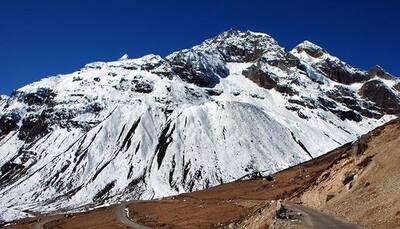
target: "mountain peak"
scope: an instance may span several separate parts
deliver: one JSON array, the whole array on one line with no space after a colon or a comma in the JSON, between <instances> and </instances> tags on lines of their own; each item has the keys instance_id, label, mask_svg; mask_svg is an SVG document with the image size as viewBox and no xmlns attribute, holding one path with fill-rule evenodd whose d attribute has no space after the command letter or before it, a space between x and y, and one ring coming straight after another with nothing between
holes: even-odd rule
<instances>
[{"instance_id":1,"label":"mountain peak","mask_svg":"<svg viewBox=\"0 0 400 229\"><path fill-rule=\"evenodd\" d=\"M310 56L315 57L313 58L318 58L325 54L329 54L328 53L326 50L319 46L307 40L305 40L296 46L292 51L294 51L298 53L300 53L304 51L306 53Z\"/></svg>"},{"instance_id":2,"label":"mountain peak","mask_svg":"<svg viewBox=\"0 0 400 229\"><path fill-rule=\"evenodd\" d=\"M394 76L393 76L384 70L381 66L377 65L373 66L368 72L368 74L372 77L376 76L384 79L394 79Z\"/></svg>"},{"instance_id":3,"label":"mountain peak","mask_svg":"<svg viewBox=\"0 0 400 229\"><path fill-rule=\"evenodd\" d=\"M283 50L273 38L268 35L263 33L259 33L250 31L242 32L236 29L230 29L224 32L223 32L212 38L208 39L199 45L193 47L193 50L202 52L213 53L217 53L223 56L223 59L227 62L251 62L256 60L263 54L267 52L280 52L280 50Z\"/></svg>"},{"instance_id":4,"label":"mountain peak","mask_svg":"<svg viewBox=\"0 0 400 229\"><path fill-rule=\"evenodd\" d=\"M379 65L374 65L370 70L384 71L386 71Z\"/></svg>"},{"instance_id":5,"label":"mountain peak","mask_svg":"<svg viewBox=\"0 0 400 229\"><path fill-rule=\"evenodd\" d=\"M239 34L240 32L241 34L241 31L235 28L232 28L228 29L228 30L221 33L218 35L225 36L234 36Z\"/></svg>"},{"instance_id":6,"label":"mountain peak","mask_svg":"<svg viewBox=\"0 0 400 229\"><path fill-rule=\"evenodd\" d=\"M241 31L235 28L231 28L228 30L223 32L216 36L217 37L222 37L226 38L231 37L247 37L251 36L258 37L267 37L271 38L271 36L265 33L250 31L252 30Z\"/></svg>"},{"instance_id":7,"label":"mountain peak","mask_svg":"<svg viewBox=\"0 0 400 229\"><path fill-rule=\"evenodd\" d=\"M256 62L262 57L268 57L265 59L278 59L283 56L285 56L285 52L283 48L279 46L277 42L267 34L252 32L250 31L242 32L236 29L230 29L212 38L206 40L200 44L188 49L175 52L165 57L179 77L189 82L202 86L213 87L218 83L220 78L226 77L229 73L225 63L243 63Z\"/></svg>"},{"instance_id":8,"label":"mountain peak","mask_svg":"<svg viewBox=\"0 0 400 229\"><path fill-rule=\"evenodd\" d=\"M129 59L129 58L128 54L125 54L118 59L119 60L125 60Z\"/></svg>"},{"instance_id":9,"label":"mountain peak","mask_svg":"<svg viewBox=\"0 0 400 229\"><path fill-rule=\"evenodd\" d=\"M315 44L312 42L308 40L304 40L304 41L300 43L295 47L306 47L316 49L322 49L319 45Z\"/></svg>"}]
</instances>

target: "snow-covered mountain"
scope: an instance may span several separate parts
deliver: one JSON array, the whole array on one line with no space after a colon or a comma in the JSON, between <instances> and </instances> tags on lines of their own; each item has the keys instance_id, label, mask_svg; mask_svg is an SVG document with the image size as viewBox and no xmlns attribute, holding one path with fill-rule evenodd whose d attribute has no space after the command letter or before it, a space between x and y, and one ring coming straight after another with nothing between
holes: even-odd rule
<instances>
[{"instance_id":1,"label":"snow-covered mountain","mask_svg":"<svg viewBox=\"0 0 400 229\"><path fill-rule=\"evenodd\" d=\"M131 60L126 54L117 61L91 63L71 74L52 76L18 89L10 97L0 96L0 203L3 220L24 216L28 212L71 209L86 205L94 206L108 202L130 199L149 199L202 189L240 178L247 174L260 171L266 174L274 172L323 154L400 115L400 81L377 66L368 71L353 68L315 44L305 41L288 52L267 34L229 30L196 46L173 53L163 58L154 54Z\"/></svg>"}]
</instances>

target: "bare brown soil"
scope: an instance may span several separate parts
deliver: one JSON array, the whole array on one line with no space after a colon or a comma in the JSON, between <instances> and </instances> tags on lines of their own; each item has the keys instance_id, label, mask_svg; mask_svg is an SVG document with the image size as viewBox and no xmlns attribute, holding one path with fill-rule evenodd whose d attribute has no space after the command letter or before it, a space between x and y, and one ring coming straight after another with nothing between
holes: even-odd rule
<instances>
[{"instance_id":1,"label":"bare brown soil","mask_svg":"<svg viewBox=\"0 0 400 229\"><path fill-rule=\"evenodd\" d=\"M395 120L365 136L359 141L355 143L351 149L347 151L348 155L340 160L322 175L317 182L301 195L300 199L307 205L320 209L330 214L341 216L351 222L356 223L364 228L400 228L400 185L400 120Z\"/></svg>"},{"instance_id":2,"label":"bare brown soil","mask_svg":"<svg viewBox=\"0 0 400 229\"><path fill-rule=\"evenodd\" d=\"M400 228L400 119L396 119L383 126L378 128L354 143L349 143L327 154L315 159L279 172L273 175L273 180L261 179L241 181L236 181L205 190L166 198L162 200L145 201L129 204L130 218L140 224L155 228L227 228L231 227L242 228L283 228L278 225L287 225L281 220L275 219L276 200L281 199L285 201L301 203L308 206L368 228ZM76 214L44 225L49 228L127 228L122 224L117 222L113 215L114 206L84 213ZM7 228L30 228L31 222L21 221L16 225Z\"/></svg>"}]
</instances>

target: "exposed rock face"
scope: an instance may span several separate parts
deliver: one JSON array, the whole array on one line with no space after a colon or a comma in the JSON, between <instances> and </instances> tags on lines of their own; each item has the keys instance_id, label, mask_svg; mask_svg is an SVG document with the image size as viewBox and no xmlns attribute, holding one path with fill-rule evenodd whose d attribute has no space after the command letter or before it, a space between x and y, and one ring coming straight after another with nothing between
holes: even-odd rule
<instances>
[{"instance_id":1,"label":"exposed rock face","mask_svg":"<svg viewBox=\"0 0 400 229\"><path fill-rule=\"evenodd\" d=\"M350 84L358 82L363 82L369 79L369 76L364 73L357 71L349 71L347 66L337 62L329 60L327 60L322 63L317 64L318 67L328 78L340 83L345 84Z\"/></svg>"},{"instance_id":2,"label":"exposed rock face","mask_svg":"<svg viewBox=\"0 0 400 229\"><path fill-rule=\"evenodd\" d=\"M148 81L134 81L134 91L142 93L148 93L152 92L153 88L153 83Z\"/></svg>"},{"instance_id":3,"label":"exposed rock face","mask_svg":"<svg viewBox=\"0 0 400 229\"><path fill-rule=\"evenodd\" d=\"M354 68L342 61L335 57L330 55L327 51L320 47L308 41L304 41L304 42L295 47L291 52L293 54L301 60L309 64L318 70L322 74L326 77L334 81L344 84L350 84L358 82L362 82L366 81L371 78L367 73L360 70Z\"/></svg>"},{"instance_id":4,"label":"exposed rock face","mask_svg":"<svg viewBox=\"0 0 400 229\"><path fill-rule=\"evenodd\" d=\"M362 97L367 99L373 102L384 112L389 114L393 114L400 115L400 104L399 106L400 99L393 91L380 80L370 80L363 85L360 89L359 93Z\"/></svg>"},{"instance_id":5,"label":"exposed rock face","mask_svg":"<svg viewBox=\"0 0 400 229\"><path fill-rule=\"evenodd\" d=\"M261 68L256 66L257 65L253 65L248 68L244 70L243 70L242 74L255 83L261 87L268 89L271 89L276 87L277 85L277 83L275 79L270 75L266 72L264 72Z\"/></svg>"},{"instance_id":6,"label":"exposed rock face","mask_svg":"<svg viewBox=\"0 0 400 229\"><path fill-rule=\"evenodd\" d=\"M22 124L19 130L19 132L18 136L21 140L25 140L27 142L31 142L40 138L44 136L50 132L49 127L49 120L47 116L47 111L45 111L38 116L34 115L30 115L22 120Z\"/></svg>"},{"instance_id":7,"label":"exposed rock face","mask_svg":"<svg viewBox=\"0 0 400 229\"><path fill-rule=\"evenodd\" d=\"M320 97L318 98L319 106L320 108L331 112L338 116L341 120L349 120L353 121L360 122L362 119L361 115L357 113L352 110L346 110L340 109L340 108L337 103L329 99L323 98L324 97Z\"/></svg>"},{"instance_id":8,"label":"exposed rock face","mask_svg":"<svg viewBox=\"0 0 400 229\"><path fill-rule=\"evenodd\" d=\"M21 97L23 101L24 102L29 105L31 106L34 105L40 106L45 105L51 106L53 103L53 99L55 96L55 94L51 89L47 88L40 88L35 92L24 94Z\"/></svg>"},{"instance_id":9,"label":"exposed rock face","mask_svg":"<svg viewBox=\"0 0 400 229\"><path fill-rule=\"evenodd\" d=\"M394 85L393 88L399 92L400 92L400 83L398 83Z\"/></svg>"},{"instance_id":10,"label":"exposed rock face","mask_svg":"<svg viewBox=\"0 0 400 229\"><path fill-rule=\"evenodd\" d=\"M180 52L175 53L167 57L174 71L179 77L187 82L196 84L196 85L204 87L212 87L219 83L219 79L227 76L229 72L225 65L224 61L220 53L204 53L193 50L185 50Z\"/></svg>"},{"instance_id":11,"label":"exposed rock face","mask_svg":"<svg viewBox=\"0 0 400 229\"><path fill-rule=\"evenodd\" d=\"M265 63L266 63L272 66L277 67L283 71L290 72L290 68L296 67L297 68L301 69L302 67L299 59L291 54L292 53L285 53L281 56L279 56L279 58L274 59L270 59L266 56L262 56L260 62Z\"/></svg>"},{"instance_id":12,"label":"exposed rock face","mask_svg":"<svg viewBox=\"0 0 400 229\"><path fill-rule=\"evenodd\" d=\"M221 53L225 61L230 62L249 62L257 60L266 50L266 44L271 40L267 37L262 35L254 35L249 32L245 33L241 33L240 31L233 29L228 31L211 40L210 41L210 47L215 45L217 50Z\"/></svg>"},{"instance_id":13,"label":"exposed rock face","mask_svg":"<svg viewBox=\"0 0 400 229\"><path fill-rule=\"evenodd\" d=\"M383 116L379 111L380 109L373 104L364 101L360 101L357 97L356 92L346 87L338 85L335 85L333 90L328 91L327 94L328 97L333 100L340 103L350 109L358 112L364 116L378 119L382 117Z\"/></svg>"},{"instance_id":14,"label":"exposed rock face","mask_svg":"<svg viewBox=\"0 0 400 229\"><path fill-rule=\"evenodd\" d=\"M308 41L304 41L304 42L294 48L294 51L295 49L297 53L305 52L306 53L310 56L314 58L319 58L328 53L326 50Z\"/></svg>"},{"instance_id":15,"label":"exposed rock face","mask_svg":"<svg viewBox=\"0 0 400 229\"><path fill-rule=\"evenodd\" d=\"M265 34L260 33L256 33L249 31L245 32L241 32L235 29L231 29L211 39L207 40L200 45L194 47L193 49L197 50L216 51L222 55L224 62L252 62L258 60L263 54L268 53L275 55L284 54L283 48L281 48L275 40L269 36Z\"/></svg>"},{"instance_id":16,"label":"exposed rock face","mask_svg":"<svg viewBox=\"0 0 400 229\"><path fill-rule=\"evenodd\" d=\"M368 72L368 76L369 74L370 78L372 78L376 76L381 78L389 80L393 80L394 78L395 77L386 72L383 68L378 65L373 66Z\"/></svg>"},{"instance_id":17,"label":"exposed rock face","mask_svg":"<svg viewBox=\"0 0 400 229\"><path fill-rule=\"evenodd\" d=\"M352 156L357 157L358 157L364 154L364 153L368 147L367 141L368 142L370 140L368 135L362 135L360 138L351 145L351 152Z\"/></svg>"},{"instance_id":18,"label":"exposed rock face","mask_svg":"<svg viewBox=\"0 0 400 229\"><path fill-rule=\"evenodd\" d=\"M19 126L17 125L20 119L20 116L16 113L11 113L9 114L5 114L0 117L0 137L4 135L6 135Z\"/></svg>"},{"instance_id":19,"label":"exposed rock face","mask_svg":"<svg viewBox=\"0 0 400 229\"><path fill-rule=\"evenodd\" d=\"M254 33L249 31L244 33L234 29L232 29L211 39L207 40L201 44L192 48L176 52L166 57L176 74L185 81L204 87L212 87L219 83L219 79L227 76L229 72L225 65L228 62L249 62L256 61L262 57L267 62L282 67L298 60L291 56L291 60L287 61L280 57L289 56L278 44L273 38L265 34Z\"/></svg>"},{"instance_id":20,"label":"exposed rock face","mask_svg":"<svg viewBox=\"0 0 400 229\"><path fill-rule=\"evenodd\" d=\"M210 88L209 88L205 90L208 95L213 96L218 96L222 94L224 92L221 90Z\"/></svg>"}]
</instances>

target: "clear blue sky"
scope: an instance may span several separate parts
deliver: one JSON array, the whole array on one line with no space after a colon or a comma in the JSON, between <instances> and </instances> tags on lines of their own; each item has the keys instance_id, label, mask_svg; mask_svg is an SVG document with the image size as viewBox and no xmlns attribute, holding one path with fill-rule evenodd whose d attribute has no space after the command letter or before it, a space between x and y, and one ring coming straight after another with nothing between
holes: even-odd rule
<instances>
[{"instance_id":1,"label":"clear blue sky","mask_svg":"<svg viewBox=\"0 0 400 229\"><path fill-rule=\"evenodd\" d=\"M114 60L127 53L132 57L139 57L146 54L155 53L164 56L175 50L187 48L232 27L242 30L250 30L264 32L272 36L286 49L290 49L298 43L306 39L320 45L335 55L356 67L367 69L378 63L394 75L400 75L400 1L383 0L375 1L362 0L316 1L266 1L224 1L220 0L198 1L122 1L118 0L100 1L69 0L61 1L5 0L0 2L0 94L8 94L13 90L48 75L71 72L92 61L105 61Z\"/></svg>"}]
</instances>

